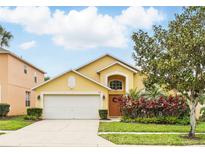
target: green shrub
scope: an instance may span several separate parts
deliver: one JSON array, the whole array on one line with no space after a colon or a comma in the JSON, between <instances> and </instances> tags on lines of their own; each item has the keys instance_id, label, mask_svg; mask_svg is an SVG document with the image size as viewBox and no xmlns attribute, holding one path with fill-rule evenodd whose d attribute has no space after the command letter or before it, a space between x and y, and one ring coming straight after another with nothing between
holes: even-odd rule
<instances>
[{"instance_id":1,"label":"green shrub","mask_svg":"<svg viewBox=\"0 0 205 154\"><path fill-rule=\"evenodd\" d=\"M0 103L0 117L6 117L6 116L10 110L10 105L5 103Z\"/></svg>"},{"instance_id":2,"label":"green shrub","mask_svg":"<svg viewBox=\"0 0 205 154\"><path fill-rule=\"evenodd\" d=\"M30 116L34 116L39 119L42 115L42 108L28 108L27 111L27 115Z\"/></svg>"},{"instance_id":3,"label":"green shrub","mask_svg":"<svg viewBox=\"0 0 205 154\"><path fill-rule=\"evenodd\" d=\"M26 120L37 120L39 119L35 116L31 116L27 115L23 118Z\"/></svg>"},{"instance_id":4,"label":"green shrub","mask_svg":"<svg viewBox=\"0 0 205 154\"><path fill-rule=\"evenodd\" d=\"M122 122L131 123L143 123L147 124L151 123L158 124L175 124L188 125L189 123L190 122L188 117L186 118L180 119L176 117L160 117L144 118L140 118L142 117L136 118L131 118L123 116L121 120Z\"/></svg>"},{"instance_id":5,"label":"green shrub","mask_svg":"<svg viewBox=\"0 0 205 154\"><path fill-rule=\"evenodd\" d=\"M100 119L104 120L108 119L108 110L104 109L100 109L99 112Z\"/></svg>"}]
</instances>

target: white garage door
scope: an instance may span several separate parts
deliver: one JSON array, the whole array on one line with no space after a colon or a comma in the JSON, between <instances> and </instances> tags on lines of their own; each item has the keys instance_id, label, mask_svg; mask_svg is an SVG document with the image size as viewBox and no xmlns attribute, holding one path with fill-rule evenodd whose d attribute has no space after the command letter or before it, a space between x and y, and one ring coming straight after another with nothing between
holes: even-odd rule
<instances>
[{"instance_id":1,"label":"white garage door","mask_svg":"<svg viewBox=\"0 0 205 154\"><path fill-rule=\"evenodd\" d=\"M44 98L44 111L43 115L45 119L97 119L99 118L98 113L99 107L100 109L100 96L98 95L45 95Z\"/></svg>"}]
</instances>

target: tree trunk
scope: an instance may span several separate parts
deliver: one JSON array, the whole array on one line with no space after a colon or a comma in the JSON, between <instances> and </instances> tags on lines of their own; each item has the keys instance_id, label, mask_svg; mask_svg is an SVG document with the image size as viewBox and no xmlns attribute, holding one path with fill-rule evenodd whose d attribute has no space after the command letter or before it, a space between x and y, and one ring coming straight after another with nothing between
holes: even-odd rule
<instances>
[{"instance_id":1,"label":"tree trunk","mask_svg":"<svg viewBox=\"0 0 205 154\"><path fill-rule=\"evenodd\" d=\"M190 124L191 128L189 133L189 137L191 138L195 137L196 122L196 109L197 103L193 103L191 107L190 118Z\"/></svg>"}]
</instances>

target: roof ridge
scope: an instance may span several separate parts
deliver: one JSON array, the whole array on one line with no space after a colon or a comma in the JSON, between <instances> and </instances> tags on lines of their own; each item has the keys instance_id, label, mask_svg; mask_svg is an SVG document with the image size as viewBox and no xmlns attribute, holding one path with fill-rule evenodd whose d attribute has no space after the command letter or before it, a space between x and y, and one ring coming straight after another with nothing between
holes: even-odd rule
<instances>
[{"instance_id":1,"label":"roof ridge","mask_svg":"<svg viewBox=\"0 0 205 154\"><path fill-rule=\"evenodd\" d=\"M0 54L2 53L9 54L22 61L25 63L26 63L36 69L44 73L46 73L46 72L42 70L33 64L32 64L20 56L19 56L13 52L9 50L5 49L1 47L0 46ZM1 51L5 51L3 52L1 52Z\"/></svg>"},{"instance_id":2,"label":"roof ridge","mask_svg":"<svg viewBox=\"0 0 205 154\"><path fill-rule=\"evenodd\" d=\"M85 75L75 70L71 69L70 70L60 74L61 75L58 75L49 80L38 85L32 88L32 90L33 90L44 85L49 82L50 82L66 74L67 73L71 72L71 71L87 79L88 80L89 80L105 88L110 90L110 88L103 84Z\"/></svg>"},{"instance_id":3,"label":"roof ridge","mask_svg":"<svg viewBox=\"0 0 205 154\"><path fill-rule=\"evenodd\" d=\"M75 70L71 70L74 72L82 76L83 76L92 81L108 89L110 89L110 88L103 84L93 79L86 75Z\"/></svg>"},{"instance_id":4,"label":"roof ridge","mask_svg":"<svg viewBox=\"0 0 205 154\"><path fill-rule=\"evenodd\" d=\"M107 54L104 54L94 59L89 62L87 62L87 63L76 68L73 70L78 70L96 61L106 56L109 56L117 60L118 61L119 61L124 64L128 66L137 71L140 71L138 69L134 67L134 65L129 64L123 60L120 59L116 57L109 53L105 53Z\"/></svg>"},{"instance_id":5,"label":"roof ridge","mask_svg":"<svg viewBox=\"0 0 205 154\"><path fill-rule=\"evenodd\" d=\"M123 63L119 61L115 61L115 62L98 70L97 73L99 73L104 70L114 65L118 64L136 73L138 73L138 71L137 71L131 67L126 65Z\"/></svg>"}]
</instances>

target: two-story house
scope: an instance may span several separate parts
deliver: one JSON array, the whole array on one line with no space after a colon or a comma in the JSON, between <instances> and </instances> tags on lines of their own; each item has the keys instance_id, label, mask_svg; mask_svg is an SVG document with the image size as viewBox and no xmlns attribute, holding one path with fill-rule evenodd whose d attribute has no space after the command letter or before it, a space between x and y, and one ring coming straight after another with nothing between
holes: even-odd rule
<instances>
[{"instance_id":1,"label":"two-story house","mask_svg":"<svg viewBox=\"0 0 205 154\"><path fill-rule=\"evenodd\" d=\"M0 48L0 103L6 103L10 104L10 110L9 115L21 115L26 113L26 109L29 107L34 107L35 99L35 95L33 91L31 91L31 88L35 86L44 81L44 76L45 72L13 53L9 51L2 48Z\"/></svg>"},{"instance_id":2,"label":"two-story house","mask_svg":"<svg viewBox=\"0 0 205 154\"><path fill-rule=\"evenodd\" d=\"M114 101L115 98L124 95L131 89L137 88L138 90L144 88L143 81L143 77L135 67L128 64L117 58L110 55L106 54L94 60L89 63L78 68L74 70L70 70L57 76L50 80L33 88L37 95L36 100L36 106L43 108L43 118L48 119L98 119L98 109L107 109L110 117L117 117L121 115L120 109L120 105Z\"/></svg>"}]
</instances>

